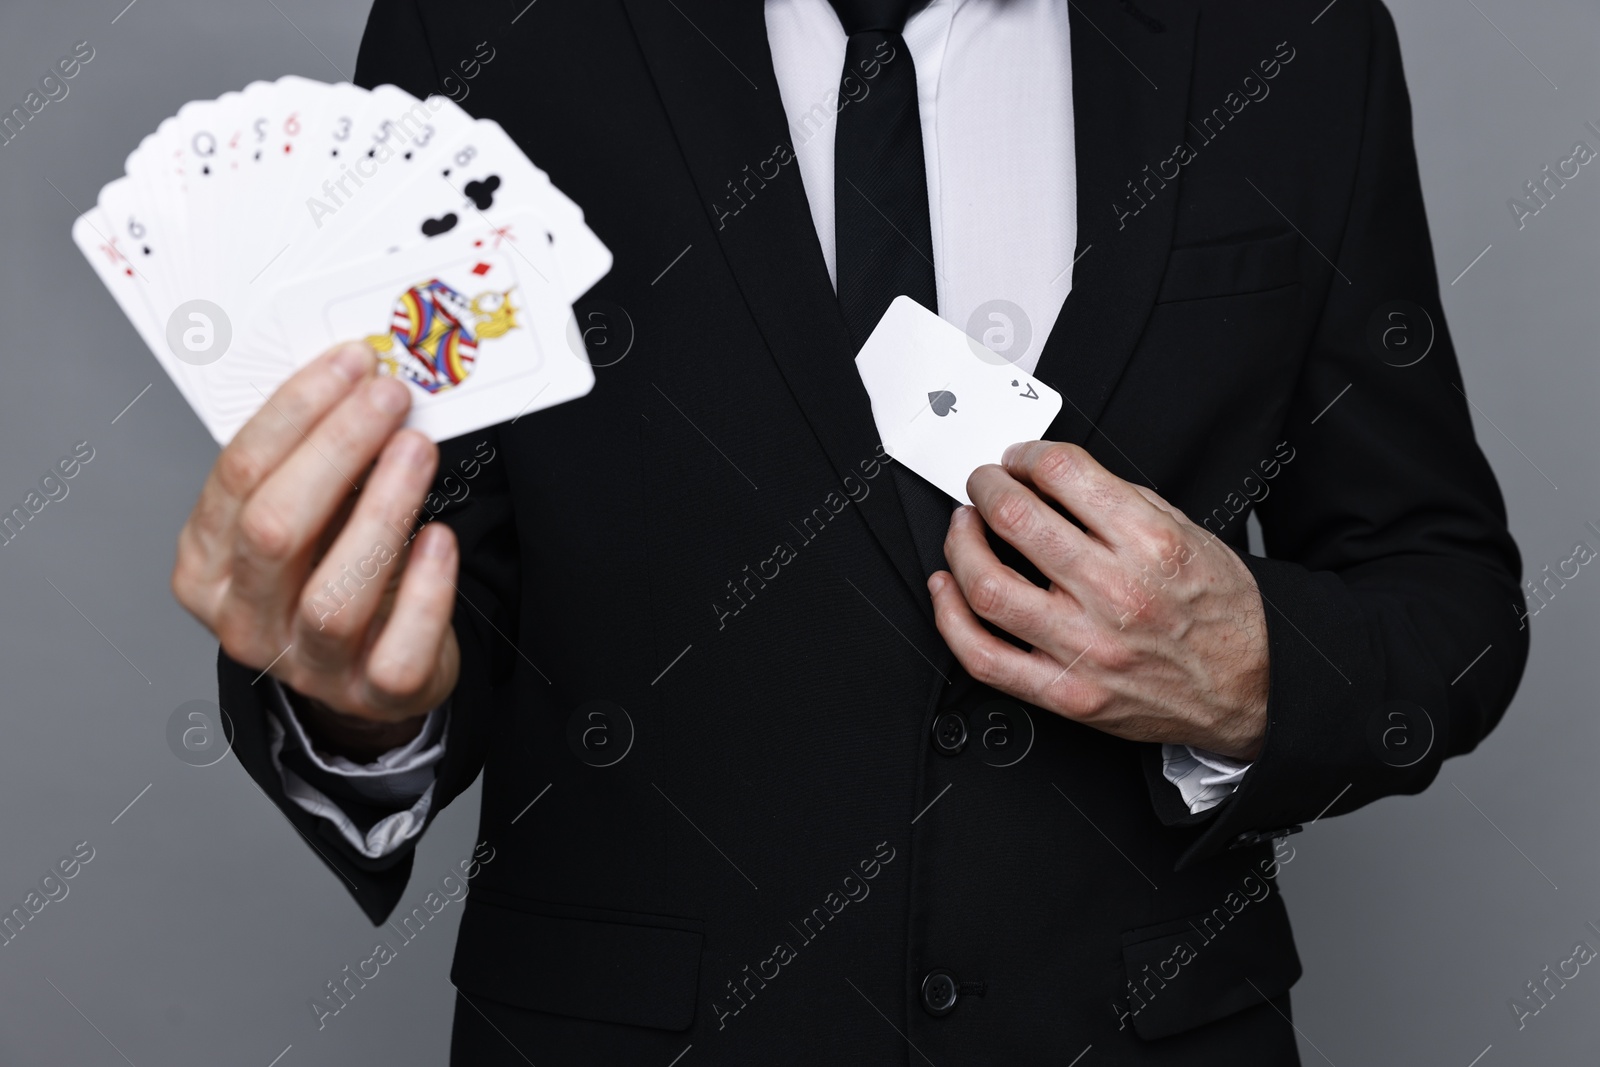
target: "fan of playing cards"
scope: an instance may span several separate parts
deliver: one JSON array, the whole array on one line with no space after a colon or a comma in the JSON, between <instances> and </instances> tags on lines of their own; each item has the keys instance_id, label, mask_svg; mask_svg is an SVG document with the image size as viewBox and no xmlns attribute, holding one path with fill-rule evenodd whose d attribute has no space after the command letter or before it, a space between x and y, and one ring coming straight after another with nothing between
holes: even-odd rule
<instances>
[{"instance_id":1,"label":"fan of playing cards","mask_svg":"<svg viewBox=\"0 0 1600 1067\"><path fill-rule=\"evenodd\" d=\"M103 187L96 206L75 221L72 237L214 438L224 444L295 369L340 340L364 339L376 349L383 370L415 387L409 424L439 441L584 395L595 382L572 318L571 304L610 269L611 254L585 225L582 213L492 120L474 120L446 97L419 100L394 86L366 89L288 77L211 100L188 103L144 140L126 162L126 175Z\"/></svg>"}]
</instances>

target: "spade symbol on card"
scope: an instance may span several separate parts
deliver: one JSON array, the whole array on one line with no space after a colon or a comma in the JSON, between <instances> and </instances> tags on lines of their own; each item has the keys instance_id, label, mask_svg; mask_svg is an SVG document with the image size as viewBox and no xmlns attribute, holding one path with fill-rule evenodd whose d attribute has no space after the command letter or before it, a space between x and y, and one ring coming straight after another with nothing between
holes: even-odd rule
<instances>
[{"instance_id":1,"label":"spade symbol on card","mask_svg":"<svg viewBox=\"0 0 1600 1067\"><path fill-rule=\"evenodd\" d=\"M431 238L447 232L454 228L459 220L455 213L448 213L436 219L430 218L424 220L421 225L421 231L424 236Z\"/></svg>"},{"instance_id":2,"label":"spade symbol on card","mask_svg":"<svg viewBox=\"0 0 1600 1067\"><path fill-rule=\"evenodd\" d=\"M942 417L955 411L954 405L957 399L954 393L943 390L929 392L927 395L930 405L937 416Z\"/></svg>"},{"instance_id":3,"label":"spade symbol on card","mask_svg":"<svg viewBox=\"0 0 1600 1067\"><path fill-rule=\"evenodd\" d=\"M486 211L493 205L493 194L501 186L501 179L494 174L483 180L468 182L464 188L464 193L479 211Z\"/></svg>"}]
</instances>

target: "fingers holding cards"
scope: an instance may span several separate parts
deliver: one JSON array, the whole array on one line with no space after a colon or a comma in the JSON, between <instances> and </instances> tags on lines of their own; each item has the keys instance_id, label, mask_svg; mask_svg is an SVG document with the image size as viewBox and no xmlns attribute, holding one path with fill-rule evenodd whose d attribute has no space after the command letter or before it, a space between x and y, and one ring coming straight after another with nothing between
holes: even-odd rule
<instances>
[{"instance_id":1,"label":"fingers holding cards","mask_svg":"<svg viewBox=\"0 0 1600 1067\"><path fill-rule=\"evenodd\" d=\"M400 571L399 563L417 523L417 516L437 468L438 447L417 433L407 430L388 439L343 526L304 584L295 628L310 657L324 661L348 655L351 641L364 632L380 608L381 595L331 597L327 591L362 592L372 585L387 589Z\"/></svg>"},{"instance_id":2,"label":"fingers holding cards","mask_svg":"<svg viewBox=\"0 0 1600 1067\"><path fill-rule=\"evenodd\" d=\"M1115 549L1143 547L1155 534L1168 532L1176 526L1171 510L1155 503L1152 492L1119 478L1103 467L1084 448L1070 443L1035 441L1014 444L1003 456L1004 471L1011 477L1037 491L1040 495L1059 503L1099 540Z\"/></svg>"},{"instance_id":3,"label":"fingers holding cards","mask_svg":"<svg viewBox=\"0 0 1600 1067\"><path fill-rule=\"evenodd\" d=\"M371 350L357 343L334 348L292 377L225 448L208 476L195 509L185 529L202 539L200 547L206 550L210 570L219 571L229 562L211 547L231 537L240 506L303 440L301 426L313 426L350 392L356 384L373 373L375 363Z\"/></svg>"},{"instance_id":4,"label":"fingers holding cards","mask_svg":"<svg viewBox=\"0 0 1600 1067\"><path fill-rule=\"evenodd\" d=\"M962 666L974 680L1061 714L1084 715L1096 705L1099 691L1084 671L1075 670L1084 654L1094 647L1092 636L1075 634L1047 650L1041 644L1025 651L989 632L953 577L941 571L930 577L928 585L933 604L937 629Z\"/></svg>"},{"instance_id":5,"label":"fingers holding cards","mask_svg":"<svg viewBox=\"0 0 1600 1067\"><path fill-rule=\"evenodd\" d=\"M962 507L953 514L945 545L945 555L952 576L967 604L982 618L1031 643L1037 643L1043 635L1036 631L1037 622L1049 615L1049 594L997 558L986 539L984 521L973 507Z\"/></svg>"},{"instance_id":6,"label":"fingers holding cards","mask_svg":"<svg viewBox=\"0 0 1600 1067\"><path fill-rule=\"evenodd\" d=\"M344 501L359 490L367 469L398 428L409 402L405 389L393 380L378 375L363 382L312 427L299 430L305 437L251 495L239 514L237 547L233 563L231 596L251 610L274 618L287 618L286 604L308 568L310 552Z\"/></svg>"},{"instance_id":7,"label":"fingers holding cards","mask_svg":"<svg viewBox=\"0 0 1600 1067\"><path fill-rule=\"evenodd\" d=\"M440 677L453 677L458 653L451 624L457 595L455 581L459 565L459 550L453 531L442 523L433 523L417 535L399 583L391 613L369 655L364 679L367 702L378 707L407 706Z\"/></svg>"},{"instance_id":8,"label":"fingers holding cards","mask_svg":"<svg viewBox=\"0 0 1600 1067\"><path fill-rule=\"evenodd\" d=\"M437 463L437 446L415 431L396 432L410 404L407 385L376 374L373 353L364 343L336 347L289 380L225 449L181 537L172 585L180 601L218 635L227 654L250 667L268 670L304 695L356 713L404 718L433 706L439 696L429 689L453 684L457 652L448 627L457 564L453 536L445 529L416 532ZM381 650L376 665L368 660L373 649Z\"/></svg>"},{"instance_id":9,"label":"fingers holding cards","mask_svg":"<svg viewBox=\"0 0 1600 1067\"><path fill-rule=\"evenodd\" d=\"M361 382L371 377L374 363L370 350L355 344L330 351L294 376L272 398L272 403L264 408L223 451L212 468L195 507L179 535L179 551L172 578L173 591L181 603L211 629L218 629L223 604L234 585L240 513L249 501L304 441L302 427L314 427Z\"/></svg>"}]
</instances>

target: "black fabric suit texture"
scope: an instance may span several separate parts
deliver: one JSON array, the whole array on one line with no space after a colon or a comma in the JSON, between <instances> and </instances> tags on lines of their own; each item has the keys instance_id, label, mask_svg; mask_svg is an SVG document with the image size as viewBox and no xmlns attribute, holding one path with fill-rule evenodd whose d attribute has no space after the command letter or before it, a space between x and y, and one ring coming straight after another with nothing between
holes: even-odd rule
<instances>
[{"instance_id":1,"label":"black fabric suit texture","mask_svg":"<svg viewBox=\"0 0 1600 1067\"><path fill-rule=\"evenodd\" d=\"M1428 786L1444 758L1473 750L1508 705L1526 657L1517 556L1493 476L1477 446L1439 299L1394 25L1377 0L1322 4L1083 0L1071 13L1080 251L1071 292L1036 372L1069 400L1047 438L1081 443L1117 475L1152 486L1246 558L1265 600L1272 666L1265 750L1231 799L1192 817L1160 774L1159 752L1002 699L963 676L933 627L927 593L816 242L757 4L637 0L515 6L378 0L361 51L356 80L428 94L485 40L497 50L472 83L467 110L496 120L571 194L617 261L582 303L632 346L586 398L447 445L444 462L494 449L467 497L444 511L464 548L456 623L464 657L434 812L483 775L480 837L496 849L468 897L452 977L458 988L453 1063L667 1063L685 1050L698 1063L1065 1063L1092 1043L1097 1064L1295 1064L1287 991L1301 971L1274 876L1299 839L1270 843L1284 829ZM369 862L284 797L266 751L266 705L250 671L222 657L219 675L242 763L380 922L404 896L412 850ZM1397 299L1424 309L1438 332L1425 360L1394 367L1367 340L1375 309ZM626 708L633 747L612 767L577 758L568 724L596 699ZM953 1011L936 1017L921 1006L924 975L948 970L962 990ZM953 757L930 742L936 716L961 713L970 739ZM1263 527L1268 559L1246 554L1247 496ZM1395 757L1394 724L1414 747Z\"/></svg>"}]
</instances>

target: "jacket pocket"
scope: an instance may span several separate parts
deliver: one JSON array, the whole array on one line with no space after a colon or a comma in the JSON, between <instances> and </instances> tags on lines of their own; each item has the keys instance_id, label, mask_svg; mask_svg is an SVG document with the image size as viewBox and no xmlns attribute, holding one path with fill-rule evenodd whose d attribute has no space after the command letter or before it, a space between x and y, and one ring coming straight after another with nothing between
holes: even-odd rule
<instances>
[{"instance_id":1,"label":"jacket pocket","mask_svg":"<svg viewBox=\"0 0 1600 1067\"><path fill-rule=\"evenodd\" d=\"M1230 243L1176 247L1169 250L1167 266L1157 298L1159 303L1262 292L1298 282L1297 244L1301 239L1297 233L1287 232L1269 238Z\"/></svg>"},{"instance_id":2,"label":"jacket pocket","mask_svg":"<svg viewBox=\"0 0 1600 1067\"><path fill-rule=\"evenodd\" d=\"M452 983L468 994L517 1007L571 1017L674 1031L688 1030L694 1019L703 936L685 921L662 917L615 914L522 900L510 907L484 900L482 891L474 891L465 904L451 976Z\"/></svg>"},{"instance_id":3,"label":"jacket pocket","mask_svg":"<svg viewBox=\"0 0 1600 1067\"><path fill-rule=\"evenodd\" d=\"M1282 900L1275 890L1259 901L1232 892L1215 909L1159 925L1124 932L1122 952L1127 984L1125 1006L1136 1034L1147 1040L1173 1035L1262 1003L1285 993L1302 974Z\"/></svg>"}]
</instances>

